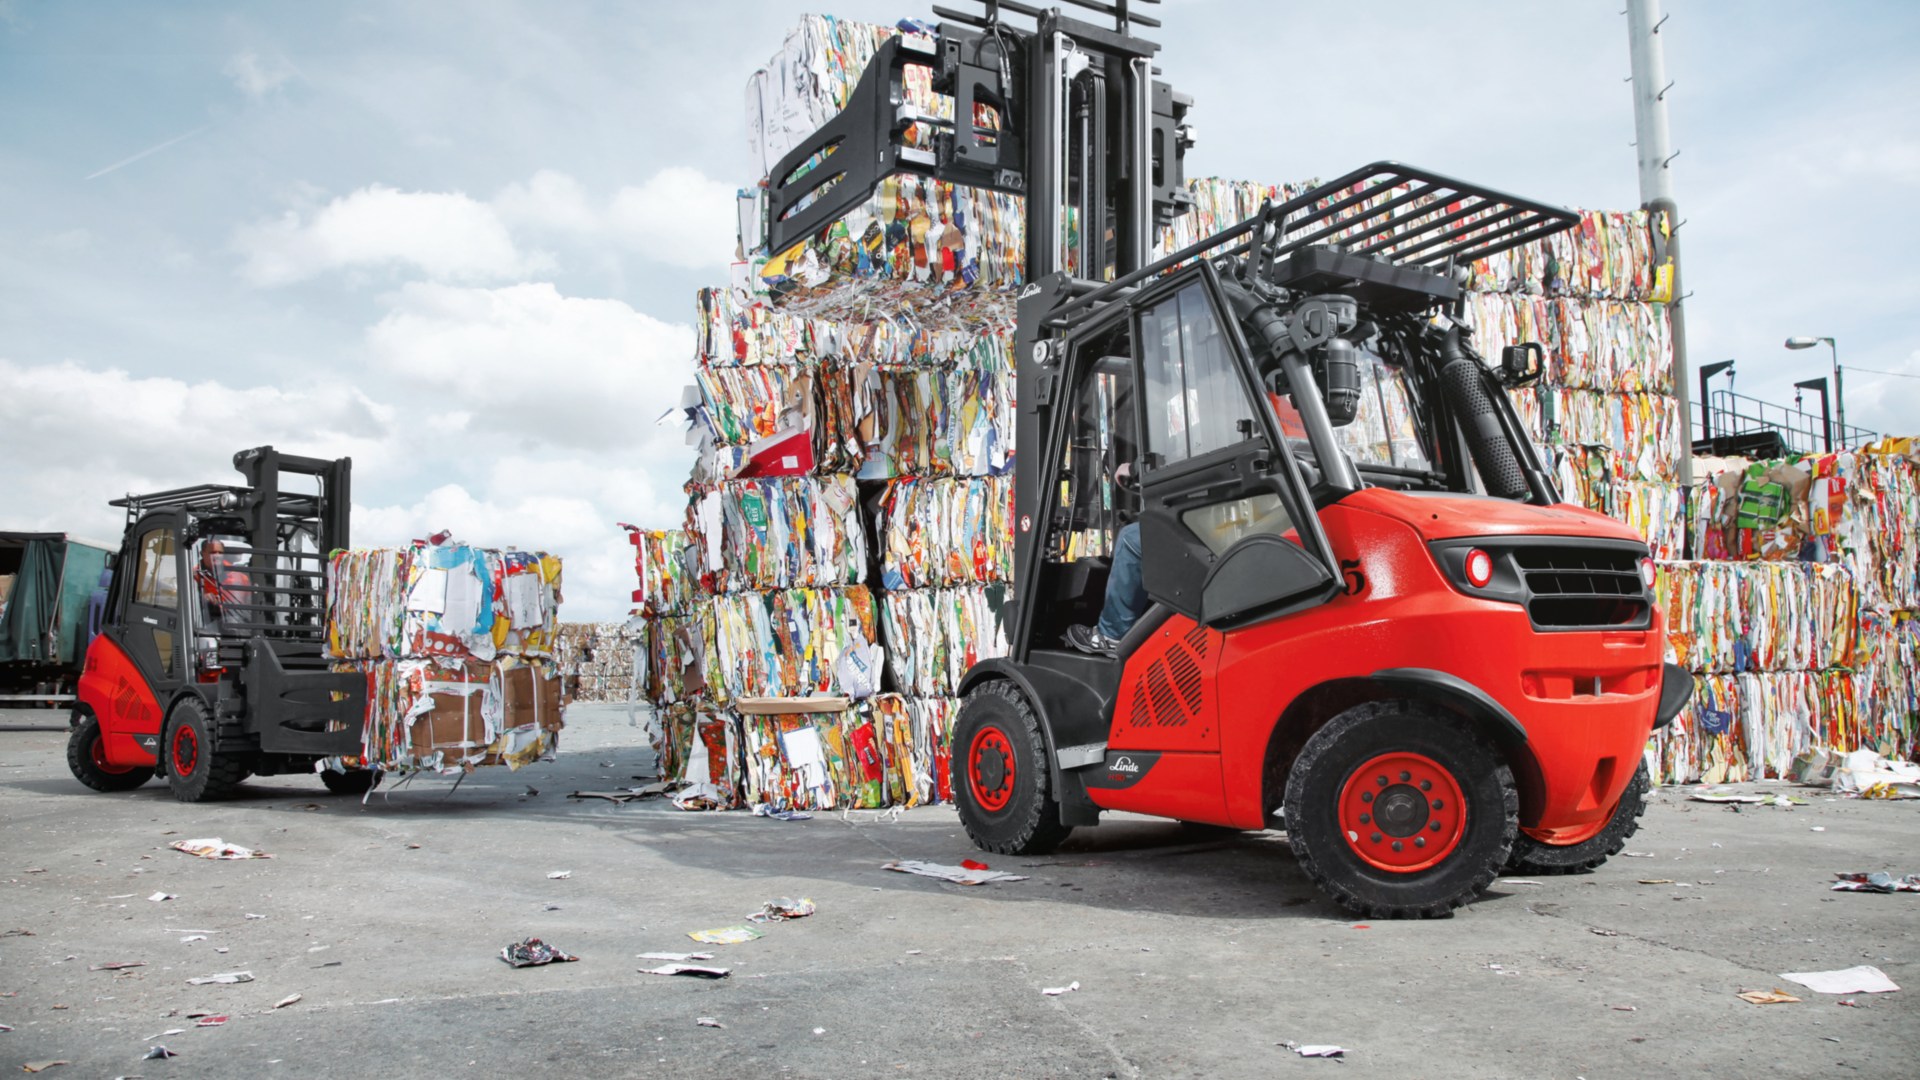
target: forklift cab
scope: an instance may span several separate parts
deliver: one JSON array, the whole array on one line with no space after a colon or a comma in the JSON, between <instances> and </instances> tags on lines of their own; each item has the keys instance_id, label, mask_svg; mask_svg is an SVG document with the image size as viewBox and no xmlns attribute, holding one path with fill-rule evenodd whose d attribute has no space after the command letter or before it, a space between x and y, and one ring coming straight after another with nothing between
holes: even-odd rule
<instances>
[{"instance_id":1,"label":"forklift cab","mask_svg":"<svg viewBox=\"0 0 1920 1080\"><path fill-rule=\"evenodd\" d=\"M1163 279L1056 341L1064 408L1057 410L1059 431L1037 440L1045 456L1039 473L1059 478L1048 521L1021 518L1019 529L1044 528L1031 615L1032 662L1054 662L1084 675L1091 666L1113 669L1100 683L1117 680L1119 668L1140 641L1175 614L1214 628L1321 602L1339 590L1339 569L1313 510L1312 484L1319 474L1295 404L1267 391L1248 354L1212 264L1201 262ZM1116 658L1085 657L1049 647L1072 625L1098 619L1118 529L1136 520L1140 527L1143 578L1150 607L1122 641Z\"/></svg>"}]
</instances>

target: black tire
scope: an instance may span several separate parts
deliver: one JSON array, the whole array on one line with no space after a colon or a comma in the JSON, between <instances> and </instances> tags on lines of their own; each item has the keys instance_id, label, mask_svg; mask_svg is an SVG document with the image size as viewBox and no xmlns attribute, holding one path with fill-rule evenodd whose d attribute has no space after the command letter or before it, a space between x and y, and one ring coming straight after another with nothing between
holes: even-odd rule
<instances>
[{"instance_id":1,"label":"black tire","mask_svg":"<svg viewBox=\"0 0 1920 1080\"><path fill-rule=\"evenodd\" d=\"M1058 803L1051 793L1045 743L1036 714L1016 686L1003 680L992 680L968 693L955 725L953 744L954 795L960 822L978 847L988 851L1013 855L1045 854L1056 848L1072 830L1060 822Z\"/></svg>"},{"instance_id":2,"label":"black tire","mask_svg":"<svg viewBox=\"0 0 1920 1080\"><path fill-rule=\"evenodd\" d=\"M372 770L354 770L342 773L330 770L319 773L323 783L332 795L363 796L376 787L379 781L379 772Z\"/></svg>"},{"instance_id":3,"label":"black tire","mask_svg":"<svg viewBox=\"0 0 1920 1080\"><path fill-rule=\"evenodd\" d=\"M180 802L193 803L219 798L231 792L250 773L244 761L232 755L215 753L215 733L202 701L195 697L185 697L172 710L162 743L168 781L173 795Z\"/></svg>"},{"instance_id":4,"label":"black tire","mask_svg":"<svg viewBox=\"0 0 1920 1080\"><path fill-rule=\"evenodd\" d=\"M1511 771L1497 750L1460 717L1424 702L1400 700L1360 704L1338 715L1311 736L1290 770L1284 801L1284 821L1290 844L1306 874L1339 905L1368 918L1426 918L1446 916L1490 886L1509 856L1518 828L1518 797Z\"/></svg>"},{"instance_id":5,"label":"black tire","mask_svg":"<svg viewBox=\"0 0 1920 1080\"><path fill-rule=\"evenodd\" d=\"M97 718L83 713L71 732L67 750L67 761L74 776L89 788L103 792L115 792L132 790L146 783L154 774L154 768L140 766L118 767L106 762L101 746L102 734Z\"/></svg>"},{"instance_id":6,"label":"black tire","mask_svg":"<svg viewBox=\"0 0 1920 1080\"><path fill-rule=\"evenodd\" d=\"M1542 842L1522 833L1517 836L1507 864L1509 871L1531 875L1548 875L1590 872L1621 851L1630 837L1637 831L1652 783L1643 760L1603 829L1592 837L1577 844L1555 845Z\"/></svg>"}]
</instances>

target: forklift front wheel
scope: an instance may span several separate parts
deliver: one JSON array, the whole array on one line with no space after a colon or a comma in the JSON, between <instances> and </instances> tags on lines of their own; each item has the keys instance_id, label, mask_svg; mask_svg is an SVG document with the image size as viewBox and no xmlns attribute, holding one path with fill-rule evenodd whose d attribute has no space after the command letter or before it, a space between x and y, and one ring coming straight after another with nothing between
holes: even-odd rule
<instances>
[{"instance_id":1,"label":"forklift front wheel","mask_svg":"<svg viewBox=\"0 0 1920 1080\"><path fill-rule=\"evenodd\" d=\"M72 729L67 750L69 767L74 776L88 787L100 792L115 792L136 789L148 781L155 773L151 767L114 765L105 758L101 729L98 720L90 714L80 714L77 725Z\"/></svg>"},{"instance_id":2,"label":"forklift front wheel","mask_svg":"<svg viewBox=\"0 0 1920 1080\"><path fill-rule=\"evenodd\" d=\"M1072 830L1061 823L1058 803L1051 793L1045 743L1038 718L1020 690L1006 680L992 680L968 693L955 725L952 747L960 777L954 788L958 815L969 836L984 850L1013 855L1043 854L1054 849Z\"/></svg>"},{"instance_id":3,"label":"forklift front wheel","mask_svg":"<svg viewBox=\"0 0 1920 1080\"><path fill-rule=\"evenodd\" d=\"M169 787L177 801L192 803L219 797L228 793L249 774L244 762L233 756L216 753L213 727L200 700L190 696L180 701L172 711L163 743Z\"/></svg>"},{"instance_id":4,"label":"forklift front wheel","mask_svg":"<svg viewBox=\"0 0 1920 1080\"><path fill-rule=\"evenodd\" d=\"M1364 703L1338 715L1311 736L1290 771L1284 801L1287 835L1303 869L1331 898L1350 910L1371 918L1439 917L1472 899L1490 885L1509 856L1518 828L1518 795L1511 771L1494 747L1455 714L1422 701L1398 700Z\"/></svg>"}]
</instances>

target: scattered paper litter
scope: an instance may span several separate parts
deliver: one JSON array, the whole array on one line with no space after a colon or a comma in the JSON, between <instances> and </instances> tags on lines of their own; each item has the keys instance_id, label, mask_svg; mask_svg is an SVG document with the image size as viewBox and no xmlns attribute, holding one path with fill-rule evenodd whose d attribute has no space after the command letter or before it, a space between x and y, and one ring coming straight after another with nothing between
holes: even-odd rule
<instances>
[{"instance_id":1,"label":"scattered paper litter","mask_svg":"<svg viewBox=\"0 0 1920 1080\"><path fill-rule=\"evenodd\" d=\"M146 962L130 961L123 962L111 962L90 966L89 971L116 971L146 966Z\"/></svg>"},{"instance_id":2,"label":"scattered paper litter","mask_svg":"<svg viewBox=\"0 0 1920 1080\"><path fill-rule=\"evenodd\" d=\"M141 1060L162 1060L180 1056L162 1045L155 1045L148 1050Z\"/></svg>"},{"instance_id":3,"label":"scattered paper litter","mask_svg":"<svg viewBox=\"0 0 1920 1080\"><path fill-rule=\"evenodd\" d=\"M559 880L570 879L572 872L569 870L561 870L550 872L545 876L550 880Z\"/></svg>"},{"instance_id":4,"label":"scattered paper litter","mask_svg":"<svg viewBox=\"0 0 1920 1080\"><path fill-rule=\"evenodd\" d=\"M158 891L146 898L150 901L159 902L175 899L177 895Z\"/></svg>"},{"instance_id":5,"label":"scattered paper litter","mask_svg":"<svg viewBox=\"0 0 1920 1080\"><path fill-rule=\"evenodd\" d=\"M180 938L180 943L190 943L196 941L201 941L208 940L207 934L192 934Z\"/></svg>"},{"instance_id":6,"label":"scattered paper litter","mask_svg":"<svg viewBox=\"0 0 1920 1080\"><path fill-rule=\"evenodd\" d=\"M697 1017L695 1022L697 1026L723 1029L727 1026L716 1018L712 1017L703 1016Z\"/></svg>"},{"instance_id":7,"label":"scattered paper litter","mask_svg":"<svg viewBox=\"0 0 1920 1080\"><path fill-rule=\"evenodd\" d=\"M254 977L249 971L225 973L193 978L186 980L189 985L236 984L254 981Z\"/></svg>"},{"instance_id":8,"label":"scattered paper litter","mask_svg":"<svg viewBox=\"0 0 1920 1080\"><path fill-rule=\"evenodd\" d=\"M215 1027L225 1025L230 1019L230 1014L218 1014L200 1017L196 1021L196 1027Z\"/></svg>"},{"instance_id":9,"label":"scattered paper litter","mask_svg":"<svg viewBox=\"0 0 1920 1080\"><path fill-rule=\"evenodd\" d=\"M265 919L269 916L263 914L245 913L245 919L250 920L260 920Z\"/></svg>"},{"instance_id":10,"label":"scattered paper litter","mask_svg":"<svg viewBox=\"0 0 1920 1080\"><path fill-rule=\"evenodd\" d=\"M1837 873L1835 884L1831 887L1833 891L1850 891L1883 893L1906 892L1920 893L1920 874L1911 874L1896 878L1886 871L1862 873Z\"/></svg>"},{"instance_id":11,"label":"scattered paper litter","mask_svg":"<svg viewBox=\"0 0 1920 1080\"><path fill-rule=\"evenodd\" d=\"M813 815L807 812L788 809L774 809L770 804L763 803L754 805L753 812L755 816L766 817L784 821L792 821L811 820Z\"/></svg>"},{"instance_id":12,"label":"scattered paper litter","mask_svg":"<svg viewBox=\"0 0 1920 1080\"><path fill-rule=\"evenodd\" d=\"M669 976L690 976L711 979L722 979L730 976L730 969L677 963L670 963L651 968L639 969L641 973Z\"/></svg>"},{"instance_id":13,"label":"scattered paper litter","mask_svg":"<svg viewBox=\"0 0 1920 1080\"><path fill-rule=\"evenodd\" d=\"M38 1073L54 1067L69 1064L68 1060L61 1059L57 1060L44 1060L25 1063L22 1067L23 1071L30 1073Z\"/></svg>"},{"instance_id":14,"label":"scattered paper litter","mask_svg":"<svg viewBox=\"0 0 1920 1080\"><path fill-rule=\"evenodd\" d=\"M1081 985L1076 981L1072 981L1067 986L1044 988L1041 992L1047 996L1058 996L1077 991Z\"/></svg>"},{"instance_id":15,"label":"scattered paper litter","mask_svg":"<svg viewBox=\"0 0 1920 1080\"><path fill-rule=\"evenodd\" d=\"M1739 992L1737 996L1741 999L1757 1005L1784 1003L1799 1003L1801 999L1777 989L1769 991L1761 990Z\"/></svg>"},{"instance_id":16,"label":"scattered paper litter","mask_svg":"<svg viewBox=\"0 0 1920 1080\"><path fill-rule=\"evenodd\" d=\"M1783 973L1781 977L1800 984L1819 993L1835 994L1896 992L1899 988L1882 970L1870 965L1858 965L1847 969L1819 972Z\"/></svg>"},{"instance_id":17,"label":"scattered paper litter","mask_svg":"<svg viewBox=\"0 0 1920 1080\"><path fill-rule=\"evenodd\" d=\"M712 960L715 954L703 952L645 952L637 955L637 958L683 963L696 960Z\"/></svg>"},{"instance_id":18,"label":"scattered paper litter","mask_svg":"<svg viewBox=\"0 0 1920 1080\"><path fill-rule=\"evenodd\" d=\"M1722 789L1718 790L1700 789L1689 794L1689 800L1713 803L1755 804L1763 803L1767 797L1761 795L1738 793Z\"/></svg>"},{"instance_id":19,"label":"scattered paper litter","mask_svg":"<svg viewBox=\"0 0 1920 1080\"><path fill-rule=\"evenodd\" d=\"M1496 885L1542 885L1543 883L1537 880L1516 878L1499 878L1493 883Z\"/></svg>"},{"instance_id":20,"label":"scattered paper litter","mask_svg":"<svg viewBox=\"0 0 1920 1080\"><path fill-rule=\"evenodd\" d=\"M750 926L740 925L707 930L689 931L688 936L694 940L709 944L737 944L758 939L764 935Z\"/></svg>"},{"instance_id":21,"label":"scattered paper litter","mask_svg":"<svg viewBox=\"0 0 1920 1080\"><path fill-rule=\"evenodd\" d=\"M1346 1050L1336 1045L1309 1044L1296 1047L1295 1051L1299 1056L1308 1057L1339 1058L1343 1056Z\"/></svg>"},{"instance_id":22,"label":"scattered paper litter","mask_svg":"<svg viewBox=\"0 0 1920 1080\"><path fill-rule=\"evenodd\" d=\"M750 914L748 918L755 922L781 921L806 917L814 914L817 908L814 902L809 898L796 899L785 897L776 899L764 903L761 911Z\"/></svg>"},{"instance_id":23,"label":"scattered paper litter","mask_svg":"<svg viewBox=\"0 0 1920 1080\"><path fill-rule=\"evenodd\" d=\"M1025 876L990 870L973 870L960 866L953 866L916 860L900 860L884 863L881 868L899 872L932 877L963 885L978 885L991 882L1007 882L1028 880Z\"/></svg>"},{"instance_id":24,"label":"scattered paper litter","mask_svg":"<svg viewBox=\"0 0 1920 1080\"><path fill-rule=\"evenodd\" d=\"M174 841L168 845L172 849L207 859L222 860L240 860L256 858L272 858L269 854L226 842L219 838L210 838Z\"/></svg>"},{"instance_id":25,"label":"scattered paper litter","mask_svg":"<svg viewBox=\"0 0 1920 1080\"><path fill-rule=\"evenodd\" d=\"M578 957L547 944L537 937L530 937L519 942L506 945L500 952L500 958L511 966L516 968L577 961Z\"/></svg>"},{"instance_id":26,"label":"scattered paper litter","mask_svg":"<svg viewBox=\"0 0 1920 1080\"><path fill-rule=\"evenodd\" d=\"M277 1001L272 1007L274 1009L281 1009L294 1004L302 1000L303 995L299 993L293 993Z\"/></svg>"},{"instance_id":27,"label":"scattered paper litter","mask_svg":"<svg viewBox=\"0 0 1920 1080\"><path fill-rule=\"evenodd\" d=\"M187 1029L179 1028L172 1028L148 1037L144 1040L151 1042L158 1039L184 1033Z\"/></svg>"}]
</instances>

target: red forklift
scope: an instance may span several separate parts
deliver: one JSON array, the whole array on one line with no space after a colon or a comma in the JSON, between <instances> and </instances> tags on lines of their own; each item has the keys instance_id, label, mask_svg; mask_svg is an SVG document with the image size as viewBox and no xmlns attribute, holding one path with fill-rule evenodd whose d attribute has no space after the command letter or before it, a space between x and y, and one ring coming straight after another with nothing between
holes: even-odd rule
<instances>
[{"instance_id":1,"label":"red forklift","mask_svg":"<svg viewBox=\"0 0 1920 1080\"><path fill-rule=\"evenodd\" d=\"M102 629L87 651L72 719L67 761L76 779L99 792L137 789L157 773L165 776L175 798L191 803L226 795L250 775L312 773L331 759L359 759L366 707L366 683L359 673L333 673L325 654L325 561L329 551L349 546L350 459L327 460L283 454L268 445L234 455L245 485L202 485L116 499L109 504L126 510L126 528L113 568ZM374 786L376 771L336 767L318 772L329 791L362 795Z\"/></svg>"},{"instance_id":2,"label":"red forklift","mask_svg":"<svg viewBox=\"0 0 1920 1080\"><path fill-rule=\"evenodd\" d=\"M841 114L775 168L768 195L768 250L779 253L865 200L884 175L906 170L1025 196L1027 257L1017 325L1016 572L1006 655L970 670L953 738L958 816L980 848L1013 855L1045 852L1108 810L1152 814L1224 830L1284 829L1302 868L1337 903L1368 918L1446 916L1506 871L1542 874L1597 868L1636 830L1649 786L1643 748L1689 699L1691 677L1664 660L1648 547L1627 525L1563 501L1505 392L1540 377L1541 346L1511 346L1492 364L1473 351L1460 285L1470 263L1576 225L1577 214L1392 162L1360 168L1163 258L1151 258L1153 228L1183 213L1187 99L1152 77L1156 44L1134 36L1128 1L1069 0L1113 19L1105 26L1008 0L984 0L981 14L943 10L933 49L904 35L882 46ZM1119 528L1137 522L1147 610L1107 655L1066 647L1067 630L1098 620ZM952 121L911 114L902 82L916 64L955 102Z\"/></svg>"}]
</instances>

